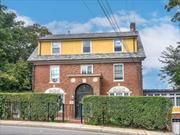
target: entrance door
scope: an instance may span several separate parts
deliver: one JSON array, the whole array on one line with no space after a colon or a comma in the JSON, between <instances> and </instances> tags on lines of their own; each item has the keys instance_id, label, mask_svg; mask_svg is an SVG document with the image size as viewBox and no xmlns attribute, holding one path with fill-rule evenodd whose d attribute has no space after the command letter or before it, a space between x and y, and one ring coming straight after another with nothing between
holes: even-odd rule
<instances>
[{"instance_id":1,"label":"entrance door","mask_svg":"<svg viewBox=\"0 0 180 135\"><path fill-rule=\"evenodd\" d=\"M75 118L80 118L81 116L81 106L80 106L82 102L82 98L87 95L93 95L93 90L91 86L87 84L82 84L78 86L75 93Z\"/></svg>"}]
</instances>

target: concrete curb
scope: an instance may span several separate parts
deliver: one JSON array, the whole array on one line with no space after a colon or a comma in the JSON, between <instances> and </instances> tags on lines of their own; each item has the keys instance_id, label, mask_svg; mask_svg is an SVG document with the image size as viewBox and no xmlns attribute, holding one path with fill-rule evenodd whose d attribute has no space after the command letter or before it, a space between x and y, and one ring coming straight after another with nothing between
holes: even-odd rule
<instances>
[{"instance_id":1,"label":"concrete curb","mask_svg":"<svg viewBox=\"0 0 180 135\"><path fill-rule=\"evenodd\" d=\"M25 126L47 128L58 128L72 130L89 131L93 132L110 133L116 134L131 135L173 135L173 133L169 132L165 132L151 131L139 129L121 128L109 127L99 126L95 126L82 124L64 123L45 122L41 122L27 121L20 121L4 120L0 120L0 125L19 126Z\"/></svg>"}]
</instances>

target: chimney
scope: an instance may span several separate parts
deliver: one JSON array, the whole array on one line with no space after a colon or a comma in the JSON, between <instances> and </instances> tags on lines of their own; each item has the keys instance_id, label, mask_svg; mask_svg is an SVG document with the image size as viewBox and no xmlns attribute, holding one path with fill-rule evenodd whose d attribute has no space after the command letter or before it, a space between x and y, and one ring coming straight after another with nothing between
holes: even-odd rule
<instances>
[{"instance_id":1,"label":"chimney","mask_svg":"<svg viewBox=\"0 0 180 135\"><path fill-rule=\"evenodd\" d=\"M136 23L135 22L131 22L130 25L130 31L135 32L136 30Z\"/></svg>"}]
</instances>

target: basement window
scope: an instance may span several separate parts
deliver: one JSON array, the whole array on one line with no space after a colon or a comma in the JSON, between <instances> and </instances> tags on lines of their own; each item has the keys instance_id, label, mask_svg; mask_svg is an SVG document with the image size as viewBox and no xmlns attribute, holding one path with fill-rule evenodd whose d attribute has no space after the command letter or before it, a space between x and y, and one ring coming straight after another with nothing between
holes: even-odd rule
<instances>
[{"instance_id":1,"label":"basement window","mask_svg":"<svg viewBox=\"0 0 180 135\"><path fill-rule=\"evenodd\" d=\"M111 96L130 96L130 92L131 93L128 88L127 88L123 86L114 86L116 87L112 87L108 92L108 95Z\"/></svg>"}]
</instances>

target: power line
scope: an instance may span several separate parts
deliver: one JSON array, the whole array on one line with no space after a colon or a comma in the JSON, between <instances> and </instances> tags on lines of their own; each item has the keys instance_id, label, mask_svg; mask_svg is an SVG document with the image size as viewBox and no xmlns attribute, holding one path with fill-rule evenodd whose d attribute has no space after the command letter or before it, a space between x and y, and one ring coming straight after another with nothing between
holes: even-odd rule
<instances>
[{"instance_id":1,"label":"power line","mask_svg":"<svg viewBox=\"0 0 180 135\"><path fill-rule=\"evenodd\" d=\"M116 31L117 30L113 28L114 24L112 26L112 23L116 23L115 25L118 29L120 33L120 29L117 22L115 18L114 17L114 22L109 21L110 20L112 20L107 17L109 16L111 19L111 16L109 15L106 15L107 13L108 14L109 12L108 13L106 7L103 5L101 5L100 0L98 0L98 2L100 6L103 11L104 14L104 9L106 11L105 14L106 12L105 16L107 16L106 17L108 20L113 29L114 29L115 33L117 33L117 34L118 36L118 32ZM122 42L125 44L124 48L126 49L127 53L129 53L130 56L133 62L135 62L133 57L132 56L132 55L127 47L126 41ZM106 0L107 2L108 7L107 8L109 8L110 11L113 16L113 12L110 6L110 5L107 0ZM137 77L138 75L138 79L140 82L140 76L138 73ZM136 63L135 65L137 68L138 70L139 68L137 64ZM103 8L102 9L103 6L105 7ZM101 3L103 4L103 2Z\"/></svg>"},{"instance_id":2,"label":"power line","mask_svg":"<svg viewBox=\"0 0 180 135\"><path fill-rule=\"evenodd\" d=\"M111 14L111 16L112 16L117 28L118 28L119 31L121 31L116 19L114 15L111 7L108 1L109 0L105 0L107 7L108 7Z\"/></svg>"},{"instance_id":3,"label":"power line","mask_svg":"<svg viewBox=\"0 0 180 135\"><path fill-rule=\"evenodd\" d=\"M115 32L117 28L116 29L116 24L115 26L111 18L108 14L106 8L104 6L102 1L98 0L97 0L99 5L105 16L109 22Z\"/></svg>"}]
</instances>

